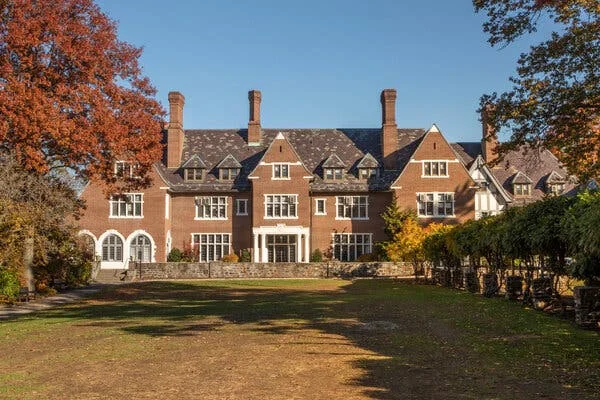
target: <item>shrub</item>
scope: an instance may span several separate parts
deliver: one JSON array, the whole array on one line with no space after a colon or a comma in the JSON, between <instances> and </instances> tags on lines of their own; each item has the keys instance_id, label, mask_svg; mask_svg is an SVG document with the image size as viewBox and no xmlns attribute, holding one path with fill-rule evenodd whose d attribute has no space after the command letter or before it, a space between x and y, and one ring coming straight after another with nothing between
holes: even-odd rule
<instances>
[{"instance_id":1,"label":"shrub","mask_svg":"<svg viewBox=\"0 0 600 400\"><path fill-rule=\"evenodd\" d=\"M242 251L241 249L240 260L238 261L243 262L251 262L251 254L249 250L247 249L243 249Z\"/></svg>"},{"instance_id":2,"label":"shrub","mask_svg":"<svg viewBox=\"0 0 600 400\"><path fill-rule=\"evenodd\" d=\"M322 262L323 260L323 255L320 249L316 248L312 253L310 259L311 262Z\"/></svg>"},{"instance_id":3,"label":"shrub","mask_svg":"<svg viewBox=\"0 0 600 400\"><path fill-rule=\"evenodd\" d=\"M173 248L168 255L167 260L169 262L181 262L182 260L183 255L181 251L177 248Z\"/></svg>"},{"instance_id":4,"label":"shrub","mask_svg":"<svg viewBox=\"0 0 600 400\"><path fill-rule=\"evenodd\" d=\"M236 263L239 261L239 257L234 253L232 253L222 257L221 261L226 262Z\"/></svg>"},{"instance_id":5,"label":"shrub","mask_svg":"<svg viewBox=\"0 0 600 400\"><path fill-rule=\"evenodd\" d=\"M368 254L363 254L358 257L357 260L359 262L373 262L378 261L378 257L377 254L373 253L366 253Z\"/></svg>"},{"instance_id":6,"label":"shrub","mask_svg":"<svg viewBox=\"0 0 600 400\"><path fill-rule=\"evenodd\" d=\"M13 271L0 267L0 296L9 301L15 300L18 295L20 286L17 274Z\"/></svg>"}]
</instances>

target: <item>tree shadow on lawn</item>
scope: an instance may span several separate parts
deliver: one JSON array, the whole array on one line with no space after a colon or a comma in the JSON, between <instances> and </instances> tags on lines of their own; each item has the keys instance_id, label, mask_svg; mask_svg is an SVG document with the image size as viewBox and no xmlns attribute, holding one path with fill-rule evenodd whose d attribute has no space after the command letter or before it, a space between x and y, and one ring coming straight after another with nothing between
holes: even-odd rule
<instances>
[{"instance_id":1,"label":"tree shadow on lawn","mask_svg":"<svg viewBox=\"0 0 600 400\"><path fill-rule=\"evenodd\" d=\"M334 290L303 290L290 287L232 287L228 282L195 284L179 282L145 282L122 286L101 294L86 303L49 311L45 316L78 320L77 325L110 327L134 334L177 337L193 336L205 331L220 330L231 324L243 324L253 331L276 335L302 330L319 330L338 342L346 338L349 344L371 352L375 357L358 354L353 366L362 370L362 376L350 383L363 388L363 394L375 399L418 398L429 399L521 398L528 396L556 398L586 398L585 394L556 383L566 376L527 374L521 377L523 371L529 371L528 360L498 360L475 350L486 340L474 338L467 329L461 329L452 323L452 312L462 305L474 303L472 295L433 287L428 291L419 286L390 281L358 280ZM514 369L509 368L511 363L526 364ZM514 343L507 343L506 347L515 347ZM498 332L489 335L492 340ZM299 341L288 345L303 344Z\"/></svg>"}]
</instances>

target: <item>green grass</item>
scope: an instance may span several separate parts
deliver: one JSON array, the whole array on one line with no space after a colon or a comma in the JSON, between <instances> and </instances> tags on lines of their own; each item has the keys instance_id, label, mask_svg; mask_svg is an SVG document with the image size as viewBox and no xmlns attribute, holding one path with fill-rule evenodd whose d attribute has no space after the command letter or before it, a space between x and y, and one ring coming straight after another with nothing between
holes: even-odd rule
<instances>
[{"instance_id":1,"label":"green grass","mask_svg":"<svg viewBox=\"0 0 600 400\"><path fill-rule=\"evenodd\" d=\"M501 299L487 299L461 291L382 280L360 280L352 282L333 280L264 280L222 281L148 282L126 286L98 295L97 299L0 323L0 354L25 354L26 362L13 364L5 357L0 358L0 371L11 371L0 375L0 396L27 398L47 386L55 371L71 368L85 360L83 367L102 368L102 362L125 362L143 366L151 352L155 363L167 362L168 355L195 345L205 332L217 332L242 340L268 335L296 335L316 331L345 338L355 350L368 351L372 356L358 358L350 366L360 371L360 377L347 384L364 389L363 394L372 398L391 398L414 388L415 381L422 380L423 398L433 398L441 393L451 398L512 398L543 393L550 397L596 398L600 389L600 337L597 332L579 329L571 323ZM362 330L363 323L385 321L396 325L396 330ZM224 341L218 345L243 356L243 344ZM434 386L444 383L443 391ZM26 374L36 371L33 377Z\"/></svg>"}]
</instances>

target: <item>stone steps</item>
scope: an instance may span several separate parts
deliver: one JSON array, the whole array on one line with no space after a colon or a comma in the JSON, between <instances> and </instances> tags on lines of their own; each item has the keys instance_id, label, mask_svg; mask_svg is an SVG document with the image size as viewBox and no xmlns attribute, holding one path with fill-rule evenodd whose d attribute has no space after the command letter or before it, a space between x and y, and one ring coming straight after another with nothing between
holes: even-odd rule
<instances>
[{"instance_id":1,"label":"stone steps","mask_svg":"<svg viewBox=\"0 0 600 400\"><path fill-rule=\"evenodd\" d=\"M100 283L120 283L129 282L133 280L132 271L124 269L105 269L99 271L94 281ZM124 272L128 272L125 276Z\"/></svg>"}]
</instances>

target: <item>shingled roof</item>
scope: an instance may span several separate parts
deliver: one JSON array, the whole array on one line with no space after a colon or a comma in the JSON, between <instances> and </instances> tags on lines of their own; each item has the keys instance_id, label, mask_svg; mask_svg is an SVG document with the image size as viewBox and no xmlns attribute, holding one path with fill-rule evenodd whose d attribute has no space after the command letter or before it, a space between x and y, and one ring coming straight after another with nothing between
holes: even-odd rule
<instances>
[{"instance_id":1,"label":"shingled roof","mask_svg":"<svg viewBox=\"0 0 600 400\"><path fill-rule=\"evenodd\" d=\"M206 168L206 165L199 155L195 154L182 164L181 168Z\"/></svg>"}]
</instances>

